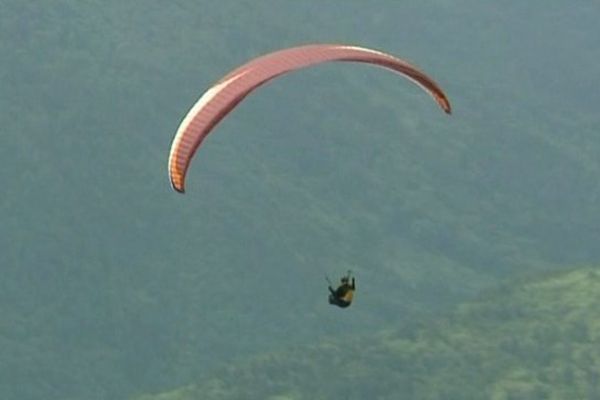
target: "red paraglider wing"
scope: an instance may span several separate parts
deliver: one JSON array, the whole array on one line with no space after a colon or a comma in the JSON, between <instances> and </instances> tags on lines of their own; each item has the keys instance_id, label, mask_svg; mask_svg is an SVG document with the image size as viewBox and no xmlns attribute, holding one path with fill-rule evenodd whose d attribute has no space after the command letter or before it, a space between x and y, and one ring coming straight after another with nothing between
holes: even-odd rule
<instances>
[{"instance_id":1,"label":"red paraglider wing","mask_svg":"<svg viewBox=\"0 0 600 400\"><path fill-rule=\"evenodd\" d=\"M173 140L169 157L169 173L172 187L179 192L184 193L186 173L192 158L204 139L219 122L241 101L252 91L269 80L285 73L325 62L335 61L358 62L376 65L399 73L412 81L429 93L446 113L451 113L451 106L444 92L431 78L414 66L402 60L380 51L354 46L330 44L312 44L280 50L254 59L232 71L207 90L191 109L181 123Z\"/></svg>"}]
</instances>

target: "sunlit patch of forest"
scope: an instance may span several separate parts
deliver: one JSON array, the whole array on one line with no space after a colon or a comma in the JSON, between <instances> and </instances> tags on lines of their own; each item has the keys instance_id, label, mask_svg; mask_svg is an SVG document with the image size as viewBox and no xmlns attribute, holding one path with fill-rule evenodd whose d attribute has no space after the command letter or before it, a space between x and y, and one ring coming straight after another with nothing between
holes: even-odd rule
<instances>
[{"instance_id":1,"label":"sunlit patch of forest","mask_svg":"<svg viewBox=\"0 0 600 400\"><path fill-rule=\"evenodd\" d=\"M330 340L311 346L302 346L282 352L268 353L219 370L195 384L162 394L137 397L136 400L262 399L285 400L332 399L342 395L348 399L437 399L442 400L483 399L505 400L514 399L600 399L600 335L600 276L596 269L580 268L566 273L554 274L541 279L498 288L475 301L464 304L447 317L409 324L404 327L350 340Z\"/></svg>"}]
</instances>

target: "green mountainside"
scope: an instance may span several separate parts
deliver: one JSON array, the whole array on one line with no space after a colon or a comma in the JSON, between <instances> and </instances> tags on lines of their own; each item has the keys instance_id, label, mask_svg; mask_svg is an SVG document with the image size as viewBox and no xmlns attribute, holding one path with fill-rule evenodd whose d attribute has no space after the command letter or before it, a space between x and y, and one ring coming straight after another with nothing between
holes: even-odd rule
<instances>
[{"instance_id":1,"label":"green mountainside","mask_svg":"<svg viewBox=\"0 0 600 400\"><path fill-rule=\"evenodd\" d=\"M0 0L0 253L0 398L4 400L101 400L180 387L215 369L252 355L334 338L342 331L351 337L438 314L506 279L578 265L596 265L600 259L600 184L599 85L598 9L594 1L582 0L575 7L560 0L512 1L507 6L475 0L382 0L375 4L361 0L253 1L127 0ZM446 117L424 93L405 79L365 65L323 65L272 82L247 98L210 136L192 164L185 197L172 192L166 176L168 149L178 123L201 93L230 69L254 56L283 47L315 41L352 43L382 49L418 64L448 92L455 114ZM325 274L335 278L350 268L357 274L359 291L351 320L327 306Z\"/></svg>"},{"instance_id":2,"label":"green mountainside","mask_svg":"<svg viewBox=\"0 0 600 400\"><path fill-rule=\"evenodd\" d=\"M286 400L332 399L342 396L346 399L477 400L600 399L600 275L597 270L583 268L496 290L476 301L461 305L450 317L409 325L404 328L351 340L332 340L312 346L302 346L288 351L263 355L217 371L196 384L164 394L141 396L135 400L230 400L253 399Z\"/></svg>"}]
</instances>

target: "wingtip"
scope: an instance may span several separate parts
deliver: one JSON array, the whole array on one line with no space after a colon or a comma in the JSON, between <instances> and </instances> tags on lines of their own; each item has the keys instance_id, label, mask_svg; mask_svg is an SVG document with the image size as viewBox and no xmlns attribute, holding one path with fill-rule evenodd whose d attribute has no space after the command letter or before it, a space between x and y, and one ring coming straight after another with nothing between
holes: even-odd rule
<instances>
[{"instance_id":1,"label":"wingtip","mask_svg":"<svg viewBox=\"0 0 600 400\"><path fill-rule=\"evenodd\" d=\"M185 188L182 186L177 186L172 182L171 181L171 185L173 189L174 190L179 193L184 194L185 192Z\"/></svg>"}]
</instances>

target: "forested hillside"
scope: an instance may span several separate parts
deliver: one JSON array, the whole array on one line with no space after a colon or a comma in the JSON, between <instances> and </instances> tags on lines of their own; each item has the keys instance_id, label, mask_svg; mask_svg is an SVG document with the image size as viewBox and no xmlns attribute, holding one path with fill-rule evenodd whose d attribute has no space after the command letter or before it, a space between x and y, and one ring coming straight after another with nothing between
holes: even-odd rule
<instances>
[{"instance_id":1,"label":"forested hillside","mask_svg":"<svg viewBox=\"0 0 600 400\"><path fill-rule=\"evenodd\" d=\"M8 400L110 399L180 387L222 366L250 356L338 337L370 333L443 312L486 289L521 275L599 263L599 121L598 10L594 1L581 0L576 6L557 0L514 1L504 5L473 0L349 1L234 1L222 2L174 1L58 0L45 2L0 0L0 252L0 398ZM217 129L198 153L188 177L186 196L172 192L167 177L167 153L178 123L201 93L228 71L251 57L288 46L315 41L351 43L381 49L415 63L438 81L448 94L455 114L446 117L419 88L393 74L363 65L324 65L276 80L247 98ZM325 274L335 278L350 268L356 273L359 289L349 318L328 306Z\"/></svg>"},{"instance_id":2,"label":"forested hillside","mask_svg":"<svg viewBox=\"0 0 600 400\"><path fill-rule=\"evenodd\" d=\"M258 399L287 400L334 399L343 394L345 399L479 400L600 399L600 335L600 276L595 269L580 269L517 285L503 287L474 302L463 305L449 317L407 326L403 329L386 331L378 335L349 340L330 340L314 346L302 346L290 351L262 355L246 362L219 370L196 384L162 395L139 397L135 400L227 400Z\"/></svg>"}]
</instances>

